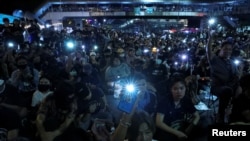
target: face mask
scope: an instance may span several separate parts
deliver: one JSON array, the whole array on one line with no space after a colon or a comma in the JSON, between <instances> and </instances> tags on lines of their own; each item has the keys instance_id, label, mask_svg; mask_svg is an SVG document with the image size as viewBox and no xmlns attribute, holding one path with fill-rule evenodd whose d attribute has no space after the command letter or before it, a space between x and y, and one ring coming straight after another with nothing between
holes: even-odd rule
<instances>
[{"instance_id":1,"label":"face mask","mask_svg":"<svg viewBox=\"0 0 250 141\"><path fill-rule=\"evenodd\" d=\"M51 85L43 84L39 84L38 86L38 90L42 92L49 90L50 86Z\"/></svg>"},{"instance_id":2,"label":"face mask","mask_svg":"<svg viewBox=\"0 0 250 141\"><path fill-rule=\"evenodd\" d=\"M159 59L157 59L156 62L157 65L159 65L163 62Z\"/></svg>"},{"instance_id":3,"label":"face mask","mask_svg":"<svg viewBox=\"0 0 250 141\"><path fill-rule=\"evenodd\" d=\"M118 56L123 57L125 56L125 54L121 54Z\"/></svg>"},{"instance_id":4,"label":"face mask","mask_svg":"<svg viewBox=\"0 0 250 141\"><path fill-rule=\"evenodd\" d=\"M18 68L22 70L26 68L27 66L27 64L22 64L24 65L17 65Z\"/></svg>"},{"instance_id":5,"label":"face mask","mask_svg":"<svg viewBox=\"0 0 250 141\"><path fill-rule=\"evenodd\" d=\"M77 72L74 70L70 72L70 75L73 76L77 76Z\"/></svg>"}]
</instances>

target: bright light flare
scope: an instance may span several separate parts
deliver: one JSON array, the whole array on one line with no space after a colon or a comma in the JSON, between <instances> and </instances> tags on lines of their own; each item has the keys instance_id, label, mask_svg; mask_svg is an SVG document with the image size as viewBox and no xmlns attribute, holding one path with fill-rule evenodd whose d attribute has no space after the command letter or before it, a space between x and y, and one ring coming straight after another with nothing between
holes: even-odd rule
<instances>
[{"instance_id":1,"label":"bright light flare","mask_svg":"<svg viewBox=\"0 0 250 141\"><path fill-rule=\"evenodd\" d=\"M240 61L236 59L235 61L234 59L234 64L237 65L241 64L240 63Z\"/></svg>"},{"instance_id":2,"label":"bright light flare","mask_svg":"<svg viewBox=\"0 0 250 141\"><path fill-rule=\"evenodd\" d=\"M8 47L14 47L14 43L13 42L9 42L8 45Z\"/></svg>"},{"instance_id":3,"label":"bright light flare","mask_svg":"<svg viewBox=\"0 0 250 141\"><path fill-rule=\"evenodd\" d=\"M67 44L66 44L68 48L72 49L73 47L74 49L74 43L72 42L67 42Z\"/></svg>"},{"instance_id":4,"label":"bright light flare","mask_svg":"<svg viewBox=\"0 0 250 141\"><path fill-rule=\"evenodd\" d=\"M208 22L210 26L211 25L215 24L215 22L216 22L214 18L211 18L211 20L210 18Z\"/></svg>"},{"instance_id":5,"label":"bright light flare","mask_svg":"<svg viewBox=\"0 0 250 141\"><path fill-rule=\"evenodd\" d=\"M127 84L126 87L126 91L130 93L133 93L135 90L135 88L133 84Z\"/></svg>"}]
</instances>

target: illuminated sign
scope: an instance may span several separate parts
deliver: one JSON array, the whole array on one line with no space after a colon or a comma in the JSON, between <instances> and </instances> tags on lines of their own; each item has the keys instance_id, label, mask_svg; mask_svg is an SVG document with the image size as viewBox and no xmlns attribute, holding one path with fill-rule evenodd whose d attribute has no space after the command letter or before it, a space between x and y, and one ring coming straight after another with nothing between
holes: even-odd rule
<instances>
[{"instance_id":1,"label":"illuminated sign","mask_svg":"<svg viewBox=\"0 0 250 141\"><path fill-rule=\"evenodd\" d=\"M3 18L7 18L11 21L9 22L12 23L14 19L21 19L18 17L13 16L9 15L3 14L0 13L0 24L3 24Z\"/></svg>"}]
</instances>

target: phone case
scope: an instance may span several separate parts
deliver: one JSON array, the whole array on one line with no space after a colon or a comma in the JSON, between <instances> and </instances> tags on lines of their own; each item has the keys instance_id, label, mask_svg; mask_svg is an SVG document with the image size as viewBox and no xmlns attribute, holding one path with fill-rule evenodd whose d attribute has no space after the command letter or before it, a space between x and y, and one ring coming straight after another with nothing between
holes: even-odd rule
<instances>
[{"instance_id":1,"label":"phone case","mask_svg":"<svg viewBox=\"0 0 250 141\"><path fill-rule=\"evenodd\" d=\"M121 97L121 99L118 105L118 109L122 111L127 113L131 113L131 112L136 101L136 96L137 95L133 94L128 96L126 95Z\"/></svg>"}]
</instances>

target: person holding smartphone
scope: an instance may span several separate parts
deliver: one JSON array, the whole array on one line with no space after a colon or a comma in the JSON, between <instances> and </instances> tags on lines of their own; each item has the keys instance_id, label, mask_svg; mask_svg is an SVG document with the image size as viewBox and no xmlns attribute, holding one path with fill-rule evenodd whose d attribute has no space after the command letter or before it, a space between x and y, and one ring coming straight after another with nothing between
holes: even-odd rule
<instances>
[{"instance_id":1,"label":"person holding smartphone","mask_svg":"<svg viewBox=\"0 0 250 141\"><path fill-rule=\"evenodd\" d=\"M123 91L120 99L120 103L118 105L118 109L123 112L130 113L131 113L133 106L139 95L139 102L138 100L137 110L141 111L139 110L146 111L151 117L155 116L156 109L157 103L157 97L154 91L149 87L145 76L141 73L134 73L128 81L133 80L131 81L135 83L127 84L125 87ZM133 89L135 90L130 90Z\"/></svg>"},{"instance_id":2,"label":"person holding smartphone","mask_svg":"<svg viewBox=\"0 0 250 141\"><path fill-rule=\"evenodd\" d=\"M142 97L143 97L143 92L139 91L132 106L131 110L128 114L128 112L124 112L121 117L119 123L111 137L111 141L154 141L153 138L155 131L155 124L152 116L147 112L143 110L139 110L138 107Z\"/></svg>"}]
</instances>

